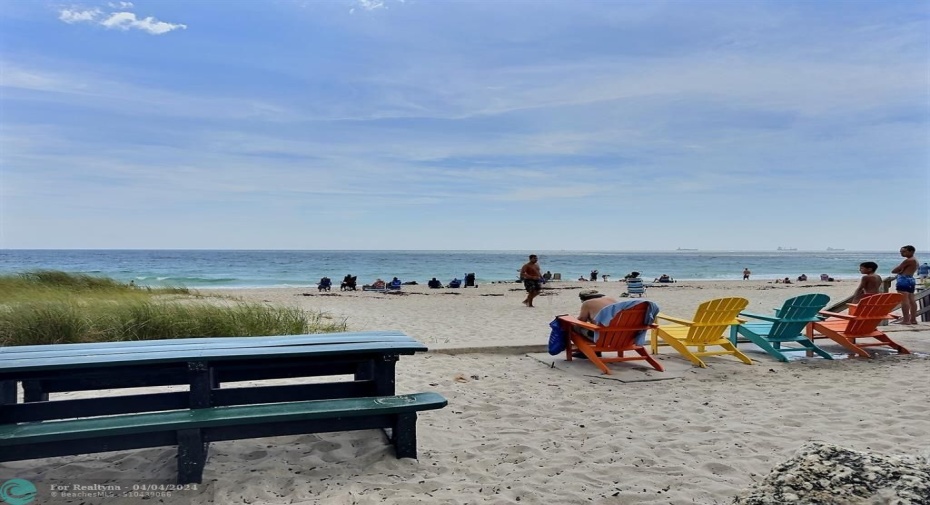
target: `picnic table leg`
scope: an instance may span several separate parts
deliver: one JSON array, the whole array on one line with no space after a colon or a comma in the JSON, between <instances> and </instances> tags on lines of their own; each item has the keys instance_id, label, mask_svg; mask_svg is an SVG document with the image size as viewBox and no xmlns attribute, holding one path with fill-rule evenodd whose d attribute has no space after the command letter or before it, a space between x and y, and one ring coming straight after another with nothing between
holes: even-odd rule
<instances>
[{"instance_id":1,"label":"picnic table leg","mask_svg":"<svg viewBox=\"0 0 930 505\"><path fill-rule=\"evenodd\" d=\"M202 361L188 362L189 381L190 387L190 408L205 408L212 406L212 400L213 370L208 363Z\"/></svg>"},{"instance_id":2,"label":"picnic table leg","mask_svg":"<svg viewBox=\"0 0 930 505\"><path fill-rule=\"evenodd\" d=\"M17 381L0 381L0 405L17 403L18 398L17 395Z\"/></svg>"},{"instance_id":3,"label":"picnic table leg","mask_svg":"<svg viewBox=\"0 0 930 505\"><path fill-rule=\"evenodd\" d=\"M189 429L185 430L178 430L177 434L178 448L177 464L178 468L178 484L182 484L201 483L208 450L208 443L203 442L201 430L197 429Z\"/></svg>"},{"instance_id":4,"label":"picnic table leg","mask_svg":"<svg viewBox=\"0 0 930 505\"><path fill-rule=\"evenodd\" d=\"M384 355L381 360L375 362L374 371L374 378L376 390L376 395L383 396L395 395L395 365L399 358L397 355Z\"/></svg>"},{"instance_id":5,"label":"picnic table leg","mask_svg":"<svg viewBox=\"0 0 930 505\"><path fill-rule=\"evenodd\" d=\"M417 458L416 443L416 426L417 414L413 412L409 413L398 414L395 420L392 430L392 435L391 439L395 449L396 458Z\"/></svg>"},{"instance_id":6,"label":"picnic table leg","mask_svg":"<svg viewBox=\"0 0 930 505\"><path fill-rule=\"evenodd\" d=\"M24 402L31 402L48 401L49 399L48 393L43 390L41 381L37 380L24 380L22 382L24 393Z\"/></svg>"},{"instance_id":7,"label":"picnic table leg","mask_svg":"<svg viewBox=\"0 0 930 505\"><path fill-rule=\"evenodd\" d=\"M372 394L376 396L391 396L395 394L395 364L399 358L397 355L385 355L380 359L371 361L358 365L355 374L355 380L369 380L374 382L374 390Z\"/></svg>"}]
</instances>

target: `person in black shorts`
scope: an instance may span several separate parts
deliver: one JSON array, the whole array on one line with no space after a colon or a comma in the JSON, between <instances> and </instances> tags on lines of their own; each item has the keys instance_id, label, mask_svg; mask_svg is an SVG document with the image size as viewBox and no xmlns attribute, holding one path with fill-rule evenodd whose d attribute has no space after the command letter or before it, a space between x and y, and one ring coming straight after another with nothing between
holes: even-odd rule
<instances>
[{"instance_id":1,"label":"person in black shorts","mask_svg":"<svg viewBox=\"0 0 930 505\"><path fill-rule=\"evenodd\" d=\"M533 307L533 299L541 293L542 281L541 269L538 264L538 258L536 254L531 254L527 263L523 265L520 271L520 278L523 282L527 292L527 296L522 303L528 307Z\"/></svg>"}]
</instances>

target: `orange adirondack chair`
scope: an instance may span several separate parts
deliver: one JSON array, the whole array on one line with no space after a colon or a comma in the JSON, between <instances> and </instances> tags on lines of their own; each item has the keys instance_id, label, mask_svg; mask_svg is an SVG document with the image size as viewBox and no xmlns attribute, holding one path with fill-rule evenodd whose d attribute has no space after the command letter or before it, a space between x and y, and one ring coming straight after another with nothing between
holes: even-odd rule
<instances>
[{"instance_id":1,"label":"orange adirondack chair","mask_svg":"<svg viewBox=\"0 0 930 505\"><path fill-rule=\"evenodd\" d=\"M566 349L566 359L571 362L573 351L580 351L596 366L604 373L610 376L611 372L606 363L641 360L646 362L658 371L664 371L662 365L652 358L643 346L636 344L637 334L655 328L655 324L644 325L649 303L641 303L617 313L607 327L581 321L571 316L558 316L563 331L570 337ZM598 337L596 343L577 332L579 328L597 332ZM617 352L617 357L599 357L597 353L610 353ZM632 351L636 355L624 356L626 351Z\"/></svg>"},{"instance_id":2,"label":"orange adirondack chair","mask_svg":"<svg viewBox=\"0 0 930 505\"><path fill-rule=\"evenodd\" d=\"M872 357L863 347L870 347L887 346L897 350L899 354L910 354L910 351L890 339L885 333L878 329L878 325L883 320L896 318L889 313L902 301L903 295L896 293L884 293L869 296L864 298L855 306L850 306L850 314L845 314L821 311L821 315L827 317L824 321L810 323L806 329L807 336L812 340L818 338L828 338L857 354L863 357L870 358ZM878 342L858 343L856 339L871 338ZM815 335L816 331L821 335Z\"/></svg>"}]
</instances>

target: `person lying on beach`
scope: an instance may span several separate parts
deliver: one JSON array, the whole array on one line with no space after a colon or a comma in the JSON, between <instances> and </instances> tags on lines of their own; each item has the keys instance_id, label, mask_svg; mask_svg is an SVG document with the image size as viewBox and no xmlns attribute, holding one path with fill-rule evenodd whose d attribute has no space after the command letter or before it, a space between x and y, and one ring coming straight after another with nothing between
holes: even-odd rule
<instances>
[{"instance_id":1,"label":"person lying on beach","mask_svg":"<svg viewBox=\"0 0 930 505\"><path fill-rule=\"evenodd\" d=\"M875 273L879 266L874 262L869 261L860 263L859 270L863 275L853 295L851 303L857 303L863 298L870 295L880 293L882 282L882 277Z\"/></svg>"},{"instance_id":2,"label":"person lying on beach","mask_svg":"<svg viewBox=\"0 0 930 505\"><path fill-rule=\"evenodd\" d=\"M808 276L807 278L806 274L802 274L796 279L799 281L803 282L808 280Z\"/></svg>"},{"instance_id":3,"label":"person lying on beach","mask_svg":"<svg viewBox=\"0 0 930 505\"><path fill-rule=\"evenodd\" d=\"M666 274L662 274L661 276L655 279L654 278L654 282L666 283L670 283L675 281L671 277Z\"/></svg>"},{"instance_id":4,"label":"person lying on beach","mask_svg":"<svg viewBox=\"0 0 930 505\"><path fill-rule=\"evenodd\" d=\"M384 289L385 287L385 283L386 282L379 278L371 285L372 288L377 289Z\"/></svg>"}]
</instances>

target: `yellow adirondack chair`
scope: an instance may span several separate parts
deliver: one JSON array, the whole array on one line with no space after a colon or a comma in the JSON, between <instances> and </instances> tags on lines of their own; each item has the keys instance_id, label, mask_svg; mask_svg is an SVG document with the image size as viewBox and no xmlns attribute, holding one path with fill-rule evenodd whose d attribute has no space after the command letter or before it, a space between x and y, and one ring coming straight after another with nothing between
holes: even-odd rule
<instances>
[{"instance_id":1,"label":"yellow adirondack chair","mask_svg":"<svg viewBox=\"0 0 930 505\"><path fill-rule=\"evenodd\" d=\"M660 323L652 332L651 339L652 354L658 354L659 339L672 347L696 365L705 368L706 364L699 358L703 356L732 355L747 364L752 364L751 359L737 349L727 337L729 327L740 323L738 316L748 305L748 299L732 297L706 301L699 306L692 320L679 319L659 313L656 321L669 321L669 325ZM723 350L707 351L707 347L721 346ZM694 347L695 351L689 350Z\"/></svg>"}]
</instances>

